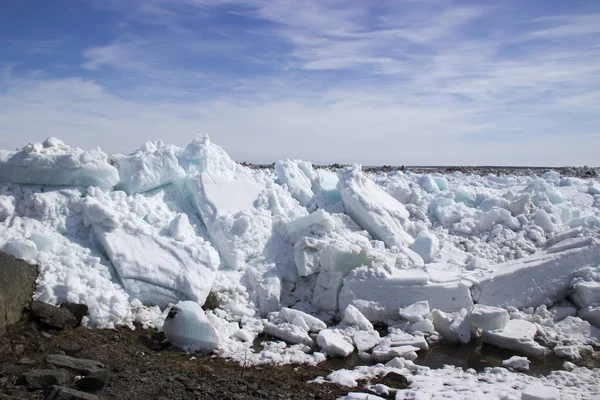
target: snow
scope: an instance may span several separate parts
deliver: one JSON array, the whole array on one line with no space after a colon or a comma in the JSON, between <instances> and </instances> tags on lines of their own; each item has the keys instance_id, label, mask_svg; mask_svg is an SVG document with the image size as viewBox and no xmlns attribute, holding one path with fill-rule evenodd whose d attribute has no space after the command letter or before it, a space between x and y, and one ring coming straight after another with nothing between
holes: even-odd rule
<instances>
[{"instance_id":1,"label":"snow","mask_svg":"<svg viewBox=\"0 0 600 400\"><path fill-rule=\"evenodd\" d=\"M209 321L199 304L193 301L182 301L171 307L168 315L162 327L162 329L167 339L173 344L187 351L208 351L216 349L219 345L221 339L216 329Z\"/></svg>"},{"instance_id":2,"label":"snow","mask_svg":"<svg viewBox=\"0 0 600 400\"><path fill-rule=\"evenodd\" d=\"M511 369L515 371L524 372L529 370L531 362L525 357L517 356L513 356L508 359L502 361L502 366L506 368Z\"/></svg>"},{"instance_id":3,"label":"snow","mask_svg":"<svg viewBox=\"0 0 600 400\"><path fill-rule=\"evenodd\" d=\"M56 138L50 137L42 143L30 143L24 147L15 151L0 150L0 182L9 182L23 184L84 186L94 186L109 188L117 184L119 180L119 172L109 164L107 155L98 149L87 151L77 148L71 148Z\"/></svg>"},{"instance_id":4,"label":"snow","mask_svg":"<svg viewBox=\"0 0 600 400\"><path fill-rule=\"evenodd\" d=\"M146 142L134 154L108 156L99 150L83 151L52 138L13 152L0 151L0 248L39 267L35 298L55 305L65 301L88 304L89 312L83 324L91 328L138 324L157 327L181 324L169 338L175 344L217 351L221 356L248 365L287 364L316 365L328 356L343 356L357 350L360 361L391 362L386 366L359 367L351 374L335 371L331 379L351 383L392 370L409 375L410 389L393 393L398 398L447 396L451 398L520 398L528 386L556 387L563 398L594 398L599 372L570 365L539 378L510 371L526 370L529 361L517 355L504 361L505 368L492 368L479 372L449 366L438 370L415 366L410 360L441 338L456 343L467 343L482 335L484 342L535 358L550 352L569 360L584 358L600 344L600 262L598 180L568 178L551 171L540 177L520 175L420 174L409 172L364 172L358 165L333 171L298 160L276 161L274 170L252 169L235 162L206 136L199 135L184 149L161 142ZM205 313L199 308L211 292L219 307ZM389 326L387 336L372 329L376 321ZM254 341L261 332L272 338L255 347ZM168 319L172 303L183 310ZM383 397L387 389L381 385L370 388ZM207 341L199 346L198 331Z\"/></svg>"}]
</instances>

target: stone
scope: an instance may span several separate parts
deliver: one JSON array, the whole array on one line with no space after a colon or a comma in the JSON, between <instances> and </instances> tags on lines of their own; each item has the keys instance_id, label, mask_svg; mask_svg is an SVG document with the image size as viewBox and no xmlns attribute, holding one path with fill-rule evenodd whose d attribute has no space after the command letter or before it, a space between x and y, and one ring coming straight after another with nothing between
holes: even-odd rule
<instances>
[{"instance_id":1,"label":"stone","mask_svg":"<svg viewBox=\"0 0 600 400\"><path fill-rule=\"evenodd\" d=\"M33 301L31 304L31 311L33 318L50 327L59 330L63 330L67 328L74 327L77 323L75 316L71 312L66 309L57 307L49 304L38 301Z\"/></svg>"},{"instance_id":2,"label":"stone","mask_svg":"<svg viewBox=\"0 0 600 400\"><path fill-rule=\"evenodd\" d=\"M379 383L395 389L405 389L409 386L407 378L403 375L393 372L388 372L379 382Z\"/></svg>"},{"instance_id":3,"label":"stone","mask_svg":"<svg viewBox=\"0 0 600 400\"><path fill-rule=\"evenodd\" d=\"M98 400L98 397L95 395L80 391L63 387L57 386L52 386L44 395L43 400Z\"/></svg>"},{"instance_id":4,"label":"stone","mask_svg":"<svg viewBox=\"0 0 600 400\"><path fill-rule=\"evenodd\" d=\"M77 322L77 325L80 325L83 318L87 314L88 310L88 306L86 304L70 303L61 303L59 307L67 310L72 313L75 318Z\"/></svg>"},{"instance_id":5,"label":"stone","mask_svg":"<svg viewBox=\"0 0 600 400\"><path fill-rule=\"evenodd\" d=\"M21 319L23 309L27 307L30 303L35 289L35 281L37 277L37 268L4 252L0 252L0 336L5 333L8 326L13 324Z\"/></svg>"},{"instance_id":6,"label":"stone","mask_svg":"<svg viewBox=\"0 0 600 400\"><path fill-rule=\"evenodd\" d=\"M83 348L82 345L76 342L72 341L73 342L66 342L59 345L59 349L62 350L67 353L73 353L79 351Z\"/></svg>"},{"instance_id":7,"label":"stone","mask_svg":"<svg viewBox=\"0 0 600 400\"><path fill-rule=\"evenodd\" d=\"M104 369L104 364L98 361L89 359L81 359L63 355L55 354L46 356L46 363L60 367L70 368L86 375L99 371Z\"/></svg>"},{"instance_id":8,"label":"stone","mask_svg":"<svg viewBox=\"0 0 600 400\"><path fill-rule=\"evenodd\" d=\"M107 370L99 370L99 371L92 373L81 379L76 382L77 388L86 391L95 391L104 388L109 381L111 376L110 372Z\"/></svg>"},{"instance_id":9,"label":"stone","mask_svg":"<svg viewBox=\"0 0 600 400\"><path fill-rule=\"evenodd\" d=\"M42 369L38 370L34 370L23 373L16 379L16 384L26 386L28 389L33 390L45 389L54 385L60 385L68 382L70 378L70 374L67 370L63 369L52 370L48 369Z\"/></svg>"}]
</instances>

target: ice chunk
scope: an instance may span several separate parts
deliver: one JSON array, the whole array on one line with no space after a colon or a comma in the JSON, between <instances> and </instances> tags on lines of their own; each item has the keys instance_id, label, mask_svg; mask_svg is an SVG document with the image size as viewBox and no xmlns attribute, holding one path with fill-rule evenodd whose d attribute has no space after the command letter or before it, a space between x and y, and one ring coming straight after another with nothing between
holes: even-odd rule
<instances>
[{"instance_id":1,"label":"ice chunk","mask_svg":"<svg viewBox=\"0 0 600 400\"><path fill-rule=\"evenodd\" d=\"M264 321L264 327L263 332L274 337L284 340L290 343L297 344L303 344L309 346L311 346L315 343L305 330L291 323L277 324L270 322Z\"/></svg>"},{"instance_id":2,"label":"ice chunk","mask_svg":"<svg viewBox=\"0 0 600 400\"><path fill-rule=\"evenodd\" d=\"M381 397L370 393L358 393L350 392L345 396L338 399L339 400L383 400L385 399Z\"/></svg>"},{"instance_id":3,"label":"ice chunk","mask_svg":"<svg viewBox=\"0 0 600 400\"><path fill-rule=\"evenodd\" d=\"M290 244L294 244L303 236L308 234L311 227L316 226L321 230L320 234L330 232L335 228L335 224L330 214L321 209L317 211L289 222L284 225L284 235L286 239Z\"/></svg>"},{"instance_id":4,"label":"ice chunk","mask_svg":"<svg viewBox=\"0 0 600 400\"><path fill-rule=\"evenodd\" d=\"M420 335L414 335L394 328L392 333L386 337L383 338L382 343L389 343L390 346L403 346L408 345L416 347L421 350L428 350L429 346L424 336Z\"/></svg>"},{"instance_id":5,"label":"ice chunk","mask_svg":"<svg viewBox=\"0 0 600 400\"><path fill-rule=\"evenodd\" d=\"M566 345L560 346L554 346L553 350L554 354L558 357L573 361L581 359L581 355L580 355L578 346L574 345Z\"/></svg>"},{"instance_id":6,"label":"ice chunk","mask_svg":"<svg viewBox=\"0 0 600 400\"><path fill-rule=\"evenodd\" d=\"M169 233L175 240L180 241L184 241L188 235L190 235L192 228L189 222L189 217L185 214L181 213L170 222L169 227Z\"/></svg>"},{"instance_id":7,"label":"ice chunk","mask_svg":"<svg viewBox=\"0 0 600 400\"><path fill-rule=\"evenodd\" d=\"M344 274L341 272L334 272L322 271L318 275L312 300L312 304L315 308L326 311L333 311L338 310L338 297L343 284Z\"/></svg>"},{"instance_id":8,"label":"ice chunk","mask_svg":"<svg viewBox=\"0 0 600 400\"><path fill-rule=\"evenodd\" d=\"M241 168L237 163L230 158L224 149L211 143L208 135L201 134L196 136L192 142L188 145L180 156L181 161L181 165L189 171L205 172L211 172L215 173L232 171L234 173L238 172Z\"/></svg>"},{"instance_id":9,"label":"ice chunk","mask_svg":"<svg viewBox=\"0 0 600 400\"><path fill-rule=\"evenodd\" d=\"M544 233L550 233L554 231L555 227L548 213L545 210L541 209L535 213L533 220L536 225L543 229Z\"/></svg>"},{"instance_id":10,"label":"ice chunk","mask_svg":"<svg viewBox=\"0 0 600 400\"><path fill-rule=\"evenodd\" d=\"M429 319L424 319L411 325L410 330L412 332L431 333L435 331L435 328L432 321Z\"/></svg>"},{"instance_id":11,"label":"ice chunk","mask_svg":"<svg viewBox=\"0 0 600 400\"><path fill-rule=\"evenodd\" d=\"M443 284L407 284L401 276L393 276L388 278L373 280L346 279L339 296L340 309L344 309L349 304L355 305L370 321L384 321L390 319L397 318L397 310L419 301L427 300L430 307L448 311L457 311L463 308L469 308L473 306L473 302L468 285L458 282ZM395 293L391 297L390 293Z\"/></svg>"},{"instance_id":12,"label":"ice chunk","mask_svg":"<svg viewBox=\"0 0 600 400\"><path fill-rule=\"evenodd\" d=\"M422 320L430 312L429 305L428 301L420 301L412 304L406 307L400 309L400 315L409 322L414 323Z\"/></svg>"},{"instance_id":13,"label":"ice chunk","mask_svg":"<svg viewBox=\"0 0 600 400\"><path fill-rule=\"evenodd\" d=\"M440 188L436 182L431 175L426 174L426 175L421 176L421 177L418 182L425 192L430 193L436 193L440 191Z\"/></svg>"},{"instance_id":14,"label":"ice chunk","mask_svg":"<svg viewBox=\"0 0 600 400\"><path fill-rule=\"evenodd\" d=\"M381 342L380 334L376 331L358 331L353 335L353 340L356 347L359 352L364 352L370 350Z\"/></svg>"},{"instance_id":15,"label":"ice chunk","mask_svg":"<svg viewBox=\"0 0 600 400\"><path fill-rule=\"evenodd\" d=\"M459 341L454 331L450 330L450 326L451 326L454 319L453 316L437 309L434 309L431 314L432 314L433 323L436 331L445 339L450 342L455 343Z\"/></svg>"},{"instance_id":16,"label":"ice chunk","mask_svg":"<svg viewBox=\"0 0 600 400\"><path fill-rule=\"evenodd\" d=\"M352 270L361 266L371 264L366 251L359 246L345 242L333 242L324 248L320 254L320 264L322 270L330 272L342 272L345 276Z\"/></svg>"},{"instance_id":17,"label":"ice chunk","mask_svg":"<svg viewBox=\"0 0 600 400\"><path fill-rule=\"evenodd\" d=\"M600 329L600 305L595 307L588 307L580 310L577 315L581 318L585 320L595 327Z\"/></svg>"},{"instance_id":18,"label":"ice chunk","mask_svg":"<svg viewBox=\"0 0 600 400\"><path fill-rule=\"evenodd\" d=\"M125 228L106 229L101 225L94 225L95 236L114 266L122 283L131 296L138 299L147 305L159 305L162 309L170 302L174 303L178 300L191 300L203 304L210 291L219 263L219 257L215 250L206 242L201 239L191 244L184 244L169 238L136 231L129 231Z\"/></svg>"},{"instance_id":19,"label":"ice chunk","mask_svg":"<svg viewBox=\"0 0 600 400\"><path fill-rule=\"evenodd\" d=\"M14 214L15 210L15 200L13 196L0 195L0 222L2 222Z\"/></svg>"},{"instance_id":20,"label":"ice chunk","mask_svg":"<svg viewBox=\"0 0 600 400\"><path fill-rule=\"evenodd\" d=\"M210 323L201 307L198 303L191 301L182 301L171 307L163 325L162 329L167 339L174 345L182 348L186 351L210 351L217 348L220 343L220 338L216 329Z\"/></svg>"},{"instance_id":21,"label":"ice chunk","mask_svg":"<svg viewBox=\"0 0 600 400\"><path fill-rule=\"evenodd\" d=\"M373 331L373 326L367 318L355 307L349 304L343 312L343 318L342 322L343 322L349 325L353 325L357 327L362 330Z\"/></svg>"},{"instance_id":22,"label":"ice chunk","mask_svg":"<svg viewBox=\"0 0 600 400\"><path fill-rule=\"evenodd\" d=\"M446 178L442 176L437 176L433 178L438 187L440 191L448 190L448 182Z\"/></svg>"},{"instance_id":23,"label":"ice chunk","mask_svg":"<svg viewBox=\"0 0 600 400\"><path fill-rule=\"evenodd\" d=\"M328 202L333 204L338 203L342 200L340 192L338 188L337 189L338 178L336 173L321 168L316 171L318 175L320 182L318 194L324 199Z\"/></svg>"},{"instance_id":24,"label":"ice chunk","mask_svg":"<svg viewBox=\"0 0 600 400\"><path fill-rule=\"evenodd\" d=\"M294 248L294 260L299 276L308 276L318 272L321 270L320 257L320 252L326 247L327 243L326 241L308 237L304 237L295 243Z\"/></svg>"},{"instance_id":25,"label":"ice chunk","mask_svg":"<svg viewBox=\"0 0 600 400\"><path fill-rule=\"evenodd\" d=\"M339 176L338 187L342 196L342 200L347 214L351 216L362 228L366 230L375 238L381 240L389 247L410 245L412 238L405 230L409 223L409 214L405 207L364 175L358 166L337 172Z\"/></svg>"},{"instance_id":26,"label":"ice chunk","mask_svg":"<svg viewBox=\"0 0 600 400\"><path fill-rule=\"evenodd\" d=\"M503 367L511 369L515 371L524 372L529 371L530 364L531 362L525 357L517 356L513 356L508 359L502 361L502 365Z\"/></svg>"},{"instance_id":27,"label":"ice chunk","mask_svg":"<svg viewBox=\"0 0 600 400\"><path fill-rule=\"evenodd\" d=\"M524 215L528 215L533 205L531 199L531 194L525 193L519 197L508 204L508 209L513 216Z\"/></svg>"},{"instance_id":28,"label":"ice chunk","mask_svg":"<svg viewBox=\"0 0 600 400\"><path fill-rule=\"evenodd\" d=\"M471 311L469 319L471 327L483 330L495 330L504 328L510 319L508 312L503 308L487 306L484 305L476 304Z\"/></svg>"},{"instance_id":29,"label":"ice chunk","mask_svg":"<svg viewBox=\"0 0 600 400\"><path fill-rule=\"evenodd\" d=\"M573 287L573 292L570 297L571 301L579 307L584 308L596 303L600 303L600 282L578 282Z\"/></svg>"},{"instance_id":30,"label":"ice chunk","mask_svg":"<svg viewBox=\"0 0 600 400\"><path fill-rule=\"evenodd\" d=\"M254 203L263 189L257 182L247 177L232 178L227 174L205 172L190 177L187 182L188 189L192 194L196 206L214 244L227 266L233 269L243 269L250 258L260 256L271 234L272 228L271 214L266 211L255 208Z\"/></svg>"},{"instance_id":31,"label":"ice chunk","mask_svg":"<svg viewBox=\"0 0 600 400\"><path fill-rule=\"evenodd\" d=\"M540 345L533 340L537 330L535 324L524 320L510 320L503 329L492 331L483 331L483 342L502 348L523 353L526 355L538 358L542 357L545 353L545 348Z\"/></svg>"},{"instance_id":32,"label":"ice chunk","mask_svg":"<svg viewBox=\"0 0 600 400\"><path fill-rule=\"evenodd\" d=\"M166 144L161 141L155 142L148 141L142 145L140 149L128 156L122 157L117 160L116 165L118 169L120 178L117 188L128 193L140 193L152 190L168 184L185 176L185 172L179 164L178 157L182 150L175 146Z\"/></svg>"},{"instance_id":33,"label":"ice chunk","mask_svg":"<svg viewBox=\"0 0 600 400\"><path fill-rule=\"evenodd\" d=\"M260 271L255 268L248 268L248 277L250 286L256 298L261 315L265 315L270 312L275 311L280 309L281 291L281 279L276 273L276 271L271 269L264 271Z\"/></svg>"},{"instance_id":34,"label":"ice chunk","mask_svg":"<svg viewBox=\"0 0 600 400\"><path fill-rule=\"evenodd\" d=\"M397 357L403 358L408 360L413 361L419 357L416 352L421 350L417 347L409 345L399 346L390 346L390 344L386 342L378 345L374 348L371 354L376 361L381 363L389 361Z\"/></svg>"},{"instance_id":35,"label":"ice chunk","mask_svg":"<svg viewBox=\"0 0 600 400\"><path fill-rule=\"evenodd\" d=\"M38 251L35 242L27 239L17 239L6 242L2 249L5 252L13 255L14 257L25 260L29 262L35 262L37 258Z\"/></svg>"},{"instance_id":36,"label":"ice chunk","mask_svg":"<svg viewBox=\"0 0 600 400\"><path fill-rule=\"evenodd\" d=\"M31 143L16 151L0 150L0 182L7 182L25 184L76 186L95 186L103 188L111 188L119 182L119 174L116 168L109 164L107 155L98 149L87 151L77 148L71 148L58 139L51 137L40 143Z\"/></svg>"},{"instance_id":37,"label":"ice chunk","mask_svg":"<svg viewBox=\"0 0 600 400\"><path fill-rule=\"evenodd\" d=\"M305 321L311 331L316 333L322 330L327 328L327 326L324 322L319 319L301 311L285 307L280 310L280 316L285 319L289 322L293 322L294 318L299 318Z\"/></svg>"},{"instance_id":38,"label":"ice chunk","mask_svg":"<svg viewBox=\"0 0 600 400\"><path fill-rule=\"evenodd\" d=\"M436 236L426 231L421 231L417 236L410 249L419 254L425 263L430 263L436 255L439 249L439 241Z\"/></svg>"},{"instance_id":39,"label":"ice chunk","mask_svg":"<svg viewBox=\"0 0 600 400\"><path fill-rule=\"evenodd\" d=\"M512 216L510 212L505 209L494 207L494 208L486 212L481 216L479 224L479 229L482 231L487 231L494 227L497 224L501 224L514 231L520 230L521 226L519 222L516 218Z\"/></svg>"},{"instance_id":40,"label":"ice chunk","mask_svg":"<svg viewBox=\"0 0 600 400\"><path fill-rule=\"evenodd\" d=\"M596 266L600 257L600 242L593 240L588 246L552 253L541 252L532 256L498 265L494 271L485 276L480 278L479 288L480 294L478 300L479 304L503 307L512 306L519 308L532 306L536 307L542 304L549 304L564 299L568 294L572 280L580 271L589 266Z\"/></svg>"},{"instance_id":41,"label":"ice chunk","mask_svg":"<svg viewBox=\"0 0 600 400\"><path fill-rule=\"evenodd\" d=\"M600 195L600 182L592 181L591 180L588 184L588 193L593 196L596 195Z\"/></svg>"},{"instance_id":42,"label":"ice chunk","mask_svg":"<svg viewBox=\"0 0 600 400\"><path fill-rule=\"evenodd\" d=\"M312 189L313 183L317 180L317 176L309 162L305 162L298 160L286 160L280 160L275 163L275 172L281 185L286 185L292 196L304 207L308 207L313 200L314 194Z\"/></svg>"},{"instance_id":43,"label":"ice chunk","mask_svg":"<svg viewBox=\"0 0 600 400\"><path fill-rule=\"evenodd\" d=\"M458 314L449 327L450 331L454 332L455 335L458 342L465 344L471 342L471 331L469 321L469 313L467 309L463 308L459 312Z\"/></svg>"},{"instance_id":44,"label":"ice chunk","mask_svg":"<svg viewBox=\"0 0 600 400\"><path fill-rule=\"evenodd\" d=\"M317 342L322 349L327 353L332 355L337 356L345 357L349 355L354 351L354 347L350 340L340 332L330 329L325 329L320 331L317 337Z\"/></svg>"},{"instance_id":45,"label":"ice chunk","mask_svg":"<svg viewBox=\"0 0 600 400\"><path fill-rule=\"evenodd\" d=\"M539 384L535 384L528 387L522 391L521 396L521 400L561 400L560 391L556 388L547 386L543 386Z\"/></svg>"}]
</instances>

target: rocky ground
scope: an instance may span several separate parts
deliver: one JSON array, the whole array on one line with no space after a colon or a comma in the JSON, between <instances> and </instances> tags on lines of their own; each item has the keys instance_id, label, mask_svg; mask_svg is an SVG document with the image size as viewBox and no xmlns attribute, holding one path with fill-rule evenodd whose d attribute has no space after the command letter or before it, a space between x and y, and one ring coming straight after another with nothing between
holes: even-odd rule
<instances>
[{"instance_id":1,"label":"rocky ground","mask_svg":"<svg viewBox=\"0 0 600 400\"><path fill-rule=\"evenodd\" d=\"M170 399L335 399L346 394L349 388L331 384L306 383L311 379L331 372L325 367L304 367L294 366L245 368L215 356L186 354L165 342L162 334L152 330L122 328L115 330L100 330L75 327L76 319L70 311L34 302L22 320L8 328L6 335L0 338L0 400L17 399Z\"/></svg>"}]
</instances>

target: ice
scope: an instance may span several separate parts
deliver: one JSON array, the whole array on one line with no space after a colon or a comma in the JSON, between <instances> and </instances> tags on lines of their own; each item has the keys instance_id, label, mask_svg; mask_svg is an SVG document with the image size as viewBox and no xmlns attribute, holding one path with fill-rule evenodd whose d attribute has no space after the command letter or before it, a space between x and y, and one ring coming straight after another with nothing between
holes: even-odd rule
<instances>
[{"instance_id":1,"label":"ice","mask_svg":"<svg viewBox=\"0 0 600 400\"><path fill-rule=\"evenodd\" d=\"M437 237L426 231L421 231L417 236L415 240L410 247L410 249L419 254L425 263L430 263L436 255L439 249L439 241Z\"/></svg>"},{"instance_id":2,"label":"ice","mask_svg":"<svg viewBox=\"0 0 600 400\"><path fill-rule=\"evenodd\" d=\"M539 385L535 385L527 388L522 391L521 400L557 400L561 399L561 396L559 390L553 387L547 387Z\"/></svg>"},{"instance_id":3,"label":"ice","mask_svg":"<svg viewBox=\"0 0 600 400\"><path fill-rule=\"evenodd\" d=\"M294 244L294 259L297 270L299 276L308 276L317 273L321 270L320 257L321 252L327 245L327 241L309 237L303 237Z\"/></svg>"},{"instance_id":4,"label":"ice","mask_svg":"<svg viewBox=\"0 0 600 400\"><path fill-rule=\"evenodd\" d=\"M344 335L338 331L330 329L325 329L320 331L317 337L317 344L327 353L336 356L345 357L349 355L354 351L354 347L350 340Z\"/></svg>"},{"instance_id":5,"label":"ice","mask_svg":"<svg viewBox=\"0 0 600 400\"><path fill-rule=\"evenodd\" d=\"M524 320L510 320L503 329L492 331L483 331L483 342L502 348L515 351L537 358L543 357L545 353L545 348L540 345L533 340L537 330L535 324Z\"/></svg>"},{"instance_id":6,"label":"ice","mask_svg":"<svg viewBox=\"0 0 600 400\"><path fill-rule=\"evenodd\" d=\"M512 306L519 308L544 304L549 305L566 297L569 291L572 279L581 271L590 266L596 266L600 255L600 242L595 239L584 247L573 248L555 253L549 253L543 252L529 257L498 265L494 271L479 279L479 286L480 294L476 300L478 304L503 307Z\"/></svg>"},{"instance_id":7,"label":"ice","mask_svg":"<svg viewBox=\"0 0 600 400\"><path fill-rule=\"evenodd\" d=\"M275 163L275 172L281 184L286 185L292 196L303 206L307 207L312 203L314 196L313 187L313 183L317 181L318 176L314 171L310 163L299 160L280 160Z\"/></svg>"},{"instance_id":8,"label":"ice","mask_svg":"<svg viewBox=\"0 0 600 400\"><path fill-rule=\"evenodd\" d=\"M429 319L424 319L411 325L410 330L412 332L431 333L435 331L435 328L432 321Z\"/></svg>"},{"instance_id":9,"label":"ice","mask_svg":"<svg viewBox=\"0 0 600 400\"><path fill-rule=\"evenodd\" d=\"M50 137L42 143L31 143L16 151L0 150L0 182L9 182L23 184L56 185L83 186L81 187L93 186L109 188L117 184L119 180L118 170L109 164L107 155L98 149L87 151L77 148L72 148L56 138Z\"/></svg>"},{"instance_id":10,"label":"ice","mask_svg":"<svg viewBox=\"0 0 600 400\"><path fill-rule=\"evenodd\" d=\"M553 348L553 352L557 357L562 358L573 361L581 359L581 357L578 346L573 345L569 345L561 346L560 345Z\"/></svg>"},{"instance_id":11,"label":"ice","mask_svg":"<svg viewBox=\"0 0 600 400\"><path fill-rule=\"evenodd\" d=\"M191 244L184 244L172 239L130 230L124 228L108 229L96 225L94 231L99 243L115 267L119 278L130 295L149 305L158 305L162 308L178 300L191 300L203 304L211 289L219 262L218 254L208 243L198 242Z\"/></svg>"},{"instance_id":12,"label":"ice","mask_svg":"<svg viewBox=\"0 0 600 400\"><path fill-rule=\"evenodd\" d=\"M583 308L587 307L591 305L600 303L600 282L580 282L573 285L573 292L570 297L570 300L579 307Z\"/></svg>"},{"instance_id":13,"label":"ice","mask_svg":"<svg viewBox=\"0 0 600 400\"><path fill-rule=\"evenodd\" d=\"M358 165L338 172L339 178L338 186L346 212L364 229L368 231L373 237L383 241L389 247L410 245L414 239L404 230L409 226L409 213L403 205L384 191L362 173Z\"/></svg>"},{"instance_id":14,"label":"ice","mask_svg":"<svg viewBox=\"0 0 600 400\"><path fill-rule=\"evenodd\" d=\"M401 308L399 312L401 317L412 323L418 322L424 319L430 312L429 305L428 301L420 301L403 308Z\"/></svg>"},{"instance_id":15,"label":"ice","mask_svg":"<svg viewBox=\"0 0 600 400\"><path fill-rule=\"evenodd\" d=\"M489 211L482 215L479 224L479 229L482 231L487 231L491 229L498 224L501 224L514 231L517 231L521 229L521 226L519 222L516 218L512 216L510 212L506 210L501 208L494 207Z\"/></svg>"},{"instance_id":16,"label":"ice","mask_svg":"<svg viewBox=\"0 0 600 400\"><path fill-rule=\"evenodd\" d=\"M303 344L311 347L314 343L313 339L309 336L307 331L296 325L290 323L278 324L265 321L264 324L264 333L291 343L298 344Z\"/></svg>"},{"instance_id":17,"label":"ice","mask_svg":"<svg viewBox=\"0 0 600 400\"><path fill-rule=\"evenodd\" d=\"M38 252L37 248L36 243L30 240L26 239L17 239L6 242L1 250L12 255L17 258L22 259L31 263L35 262L37 258Z\"/></svg>"},{"instance_id":18,"label":"ice","mask_svg":"<svg viewBox=\"0 0 600 400\"><path fill-rule=\"evenodd\" d=\"M591 306L580 310L577 315L581 318L589 322L589 323L597 328L600 328L600 306L592 307Z\"/></svg>"},{"instance_id":19,"label":"ice","mask_svg":"<svg viewBox=\"0 0 600 400\"><path fill-rule=\"evenodd\" d=\"M473 308L470 313L469 319L471 327L483 330L491 330L504 329L510 318L508 312L503 308L487 306L476 304Z\"/></svg>"},{"instance_id":20,"label":"ice","mask_svg":"<svg viewBox=\"0 0 600 400\"><path fill-rule=\"evenodd\" d=\"M555 230L555 226L553 222L548 213L545 210L541 209L535 213L533 221L538 226L542 228L545 233L550 233Z\"/></svg>"},{"instance_id":21,"label":"ice","mask_svg":"<svg viewBox=\"0 0 600 400\"><path fill-rule=\"evenodd\" d=\"M311 233L309 230L316 225L320 229L319 233L324 233L331 232L335 227L335 223L330 214L321 209L317 211L289 222L284 225L285 235L287 240L290 244L294 244L304 236Z\"/></svg>"},{"instance_id":22,"label":"ice","mask_svg":"<svg viewBox=\"0 0 600 400\"><path fill-rule=\"evenodd\" d=\"M339 309L344 309L348 306L345 304L343 308L339 305L338 299L343 284L344 276L342 272L334 272L322 271L318 276L316 282L312 302L313 306L321 310L328 311L335 311Z\"/></svg>"},{"instance_id":23,"label":"ice","mask_svg":"<svg viewBox=\"0 0 600 400\"><path fill-rule=\"evenodd\" d=\"M469 311L463 307L458 313L458 314L448 328L452 332L453 332L458 342L465 344L471 342L471 329L469 321Z\"/></svg>"},{"instance_id":24,"label":"ice","mask_svg":"<svg viewBox=\"0 0 600 400\"><path fill-rule=\"evenodd\" d=\"M413 361L418 357L417 353L420 349L417 347L411 345L391 346L387 341L376 346L372 351L372 355L374 359L378 362L386 362L398 357Z\"/></svg>"},{"instance_id":25,"label":"ice","mask_svg":"<svg viewBox=\"0 0 600 400\"><path fill-rule=\"evenodd\" d=\"M440 188L434 179L431 175L423 175L419 180L419 185L422 187L425 192L430 193L436 193L440 191Z\"/></svg>"},{"instance_id":26,"label":"ice","mask_svg":"<svg viewBox=\"0 0 600 400\"><path fill-rule=\"evenodd\" d=\"M513 356L508 359L502 361L502 365L503 367L511 369L515 371L524 372L529 371L530 366L531 362L525 357L517 356Z\"/></svg>"},{"instance_id":27,"label":"ice","mask_svg":"<svg viewBox=\"0 0 600 400\"><path fill-rule=\"evenodd\" d=\"M0 195L0 222L3 222L14 214L15 210L15 201L13 196Z\"/></svg>"},{"instance_id":28,"label":"ice","mask_svg":"<svg viewBox=\"0 0 600 400\"><path fill-rule=\"evenodd\" d=\"M351 325L357 326L360 330L371 331L373 330L373 326L369 320L355 307L351 305L348 305L343 312L343 317L342 322Z\"/></svg>"},{"instance_id":29,"label":"ice","mask_svg":"<svg viewBox=\"0 0 600 400\"><path fill-rule=\"evenodd\" d=\"M317 333L322 330L327 328L327 326L324 322L317 318L301 311L285 307L280 310L280 316L285 319L289 322L293 322L297 318L302 319L307 325L310 331Z\"/></svg>"},{"instance_id":30,"label":"ice","mask_svg":"<svg viewBox=\"0 0 600 400\"><path fill-rule=\"evenodd\" d=\"M185 241L186 238L190 236L192 229L189 222L189 219L186 214L181 213L170 222L169 227L169 232L171 237L178 241Z\"/></svg>"},{"instance_id":31,"label":"ice","mask_svg":"<svg viewBox=\"0 0 600 400\"><path fill-rule=\"evenodd\" d=\"M326 201L333 204L341 202L341 195L337 187L338 179L337 174L328 170L322 169L316 170L320 183L318 194L321 197Z\"/></svg>"},{"instance_id":32,"label":"ice","mask_svg":"<svg viewBox=\"0 0 600 400\"><path fill-rule=\"evenodd\" d=\"M174 345L182 348L186 351L210 351L218 348L221 340L215 327L210 323L201 307L198 303L191 301L182 301L171 307L168 315L163 325L162 329L167 339Z\"/></svg>"},{"instance_id":33,"label":"ice","mask_svg":"<svg viewBox=\"0 0 600 400\"><path fill-rule=\"evenodd\" d=\"M446 311L457 311L463 308L469 308L473 306L473 302L470 292L469 285L459 282L440 284L412 284L413 277L407 282L401 275L378 280L356 280L347 278L339 296L340 309L344 309L349 304L355 305L370 321L384 321L390 319L397 318L397 310L419 301L428 301L430 307ZM389 296L388 293L394 293L394 296Z\"/></svg>"},{"instance_id":34,"label":"ice","mask_svg":"<svg viewBox=\"0 0 600 400\"><path fill-rule=\"evenodd\" d=\"M346 275L354 269L370 263L367 253L363 248L357 245L341 242L334 242L323 249L320 255L320 261L321 269L328 272L340 272Z\"/></svg>"},{"instance_id":35,"label":"ice","mask_svg":"<svg viewBox=\"0 0 600 400\"><path fill-rule=\"evenodd\" d=\"M376 331L357 331L353 337L353 341L358 351L361 352L369 351L370 350L381 342L380 334Z\"/></svg>"},{"instance_id":36,"label":"ice","mask_svg":"<svg viewBox=\"0 0 600 400\"><path fill-rule=\"evenodd\" d=\"M373 394L361 393L348 393L347 395L338 399L339 400L383 400L385 399L381 397Z\"/></svg>"},{"instance_id":37,"label":"ice","mask_svg":"<svg viewBox=\"0 0 600 400\"><path fill-rule=\"evenodd\" d=\"M166 144L161 141L155 142L150 141L143 144L137 151L130 155L118 158L116 165L118 169L120 178L117 188L128 193L140 193L155 189L168 184L185 176L185 172L179 164L178 156L184 150L175 146Z\"/></svg>"},{"instance_id":38,"label":"ice","mask_svg":"<svg viewBox=\"0 0 600 400\"><path fill-rule=\"evenodd\" d=\"M382 339L382 345L388 344L391 346L404 346L408 345L413 346L421 350L428 350L429 346L424 336L420 335L414 335L395 328L391 328L391 333L387 336Z\"/></svg>"}]
</instances>

